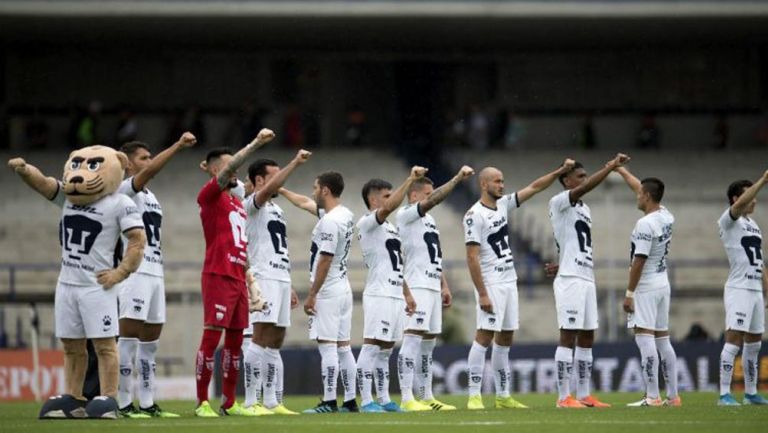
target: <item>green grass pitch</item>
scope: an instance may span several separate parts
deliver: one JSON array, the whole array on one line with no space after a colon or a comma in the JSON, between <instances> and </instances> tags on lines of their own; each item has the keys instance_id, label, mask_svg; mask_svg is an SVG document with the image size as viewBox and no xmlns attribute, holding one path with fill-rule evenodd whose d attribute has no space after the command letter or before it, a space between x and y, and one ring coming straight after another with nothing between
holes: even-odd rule
<instances>
[{"instance_id":1,"label":"green grass pitch","mask_svg":"<svg viewBox=\"0 0 768 433\"><path fill-rule=\"evenodd\" d=\"M489 433L498 432L510 433L533 432L541 433L558 432L578 433L683 432L768 432L768 407L749 406L730 408L716 406L716 393L683 393L683 408L627 408L624 404L640 399L640 394L599 394L601 399L615 405L608 409L563 410L554 408L555 396L538 394L522 395L518 399L532 408L525 410L501 410L469 411L462 409L466 403L465 396L447 396L442 399L461 408L454 412L439 412L388 414L339 414L259 417L255 418L232 417L212 419L197 419L192 414L194 403L190 401L167 401L160 404L168 410L182 414L183 418L142 420L122 419L115 421L69 420L40 421L36 419L39 405L34 403L0 403L0 433L74 432L79 433L100 432L117 433L143 431L158 433L266 432L270 433L293 432L375 433L380 432L427 433L452 431ZM298 411L313 406L317 401L317 397L288 397L285 406ZM484 396L486 407L493 408L493 397Z\"/></svg>"}]
</instances>

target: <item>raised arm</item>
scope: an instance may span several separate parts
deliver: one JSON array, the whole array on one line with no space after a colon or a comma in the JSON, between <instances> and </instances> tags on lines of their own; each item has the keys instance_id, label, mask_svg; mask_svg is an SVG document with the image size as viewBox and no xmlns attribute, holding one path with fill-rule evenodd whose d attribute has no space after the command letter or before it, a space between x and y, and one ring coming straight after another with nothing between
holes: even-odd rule
<instances>
[{"instance_id":1,"label":"raised arm","mask_svg":"<svg viewBox=\"0 0 768 433\"><path fill-rule=\"evenodd\" d=\"M23 158L14 158L8 161L8 166L30 187L48 200L52 200L56 195L59 189L59 182L54 178L49 176L45 176L39 169L32 165L27 163Z\"/></svg>"},{"instance_id":2,"label":"raised arm","mask_svg":"<svg viewBox=\"0 0 768 433\"><path fill-rule=\"evenodd\" d=\"M291 191L283 187L277 191L282 195L291 203L295 206L306 211L315 216L318 216L318 210L316 202L311 198Z\"/></svg>"},{"instance_id":3,"label":"raised arm","mask_svg":"<svg viewBox=\"0 0 768 433\"><path fill-rule=\"evenodd\" d=\"M430 196L418 203L419 209L422 215L425 214L444 200L449 194L460 182L474 174L474 170L470 167L465 165L461 167L457 174L450 180L433 191Z\"/></svg>"},{"instance_id":4,"label":"raised arm","mask_svg":"<svg viewBox=\"0 0 768 433\"><path fill-rule=\"evenodd\" d=\"M620 174L631 190L636 194L640 193L642 186L640 180L632 174L629 171L626 167L620 166L615 171Z\"/></svg>"},{"instance_id":5,"label":"raised arm","mask_svg":"<svg viewBox=\"0 0 768 433\"><path fill-rule=\"evenodd\" d=\"M744 215L749 205L755 198L758 193L768 180L768 171L766 171L751 187L747 188L731 206L730 211L732 217L736 219Z\"/></svg>"},{"instance_id":6,"label":"raised arm","mask_svg":"<svg viewBox=\"0 0 768 433\"><path fill-rule=\"evenodd\" d=\"M278 192L294 169L308 160L311 155L311 152L301 149L291 162L284 167L269 180L266 184L256 195L254 199L255 204L260 207L269 200L272 196Z\"/></svg>"},{"instance_id":7,"label":"raised arm","mask_svg":"<svg viewBox=\"0 0 768 433\"><path fill-rule=\"evenodd\" d=\"M275 136L274 132L265 128L260 131L255 139L236 153L222 170L217 174L217 182L221 190L225 189L229 183L230 179L236 170L258 149L270 142Z\"/></svg>"},{"instance_id":8,"label":"raised arm","mask_svg":"<svg viewBox=\"0 0 768 433\"><path fill-rule=\"evenodd\" d=\"M547 174L535 180L527 186L517 192L518 203L521 204L536 194L546 189L554 183L562 173L566 173L572 169L575 163L574 159L566 159L558 169Z\"/></svg>"},{"instance_id":9,"label":"raised arm","mask_svg":"<svg viewBox=\"0 0 768 433\"><path fill-rule=\"evenodd\" d=\"M420 178L423 178L428 170L426 168L418 166L413 166L409 176L396 190L392 192L390 196L376 212L377 221L384 222L393 211L399 207L403 200L408 189L414 181Z\"/></svg>"},{"instance_id":10,"label":"raised arm","mask_svg":"<svg viewBox=\"0 0 768 433\"><path fill-rule=\"evenodd\" d=\"M191 132L185 132L176 143L156 155L148 165L133 177L133 185L134 191L140 191L144 189L149 182L172 158L179 150L196 145L196 138Z\"/></svg>"},{"instance_id":11,"label":"raised arm","mask_svg":"<svg viewBox=\"0 0 768 433\"><path fill-rule=\"evenodd\" d=\"M620 167L629 162L630 158L626 155L618 153L615 158L607 162L603 168L594 173L583 183L569 192L569 198L571 203L576 203L583 196L600 184L610 173L612 171L619 167Z\"/></svg>"},{"instance_id":12,"label":"raised arm","mask_svg":"<svg viewBox=\"0 0 768 433\"><path fill-rule=\"evenodd\" d=\"M144 228L135 228L125 232L124 234L128 241L124 255L120 265L116 268L107 270L103 270L97 273L97 282L106 289L109 289L115 285L126 279L129 275L137 270L143 259L143 252L146 242L146 236Z\"/></svg>"}]
</instances>

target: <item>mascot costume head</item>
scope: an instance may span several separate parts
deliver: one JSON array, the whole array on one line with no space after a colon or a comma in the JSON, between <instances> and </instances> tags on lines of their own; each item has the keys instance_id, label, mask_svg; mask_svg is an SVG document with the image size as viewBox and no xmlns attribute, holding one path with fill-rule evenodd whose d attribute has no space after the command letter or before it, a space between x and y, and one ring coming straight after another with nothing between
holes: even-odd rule
<instances>
[{"instance_id":1,"label":"mascot costume head","mask_svg":"<svg viewBox=\"0 0 768 433\"><path fill-rule=\"evenodd\" d=\"M107 310L117 312L116 285L137 269L140 263L146 238L140 216L129 198L116 192L122 180L128 161L126 155L106 146L95 145L72 151L65 165L62 181L44 175L36 168L20 158L11 159L8 164L30 187L48 199L61 205L64 210L60 227L65 227L67 218L94 219L102 230L77 233L79 239L71 241L69 233L62 233L63 253L71 250L66 248L69 242L76 242L78 264L83 264L74 271L82 281L91 282L91 287L99 287L100 291L90 292L92 297L99 297L100 308L106 303ZM118 354L115 339L117 332L117 317L100 316L99 330L107 333L94 334L87 325L81 325L86 331L74 338L57 329L65 354L65 378L67 395L50 397L41 410L39 418L118 418L116 398L119 376ZM68 310L66 322L87 323L100 311L89 311L93 306L74 296L72 287L60 284L65 271L63 266L55 302L76 303L76 307ZM88 360L86 347L87 337L93 342L99 365L100 395L89 402L83 396L83 386ZM84 244L116 245L121 233L129 240L123 260L117 268L104 257L109 251L95 247L83 247Z\"/></svg>"}]
</instances>

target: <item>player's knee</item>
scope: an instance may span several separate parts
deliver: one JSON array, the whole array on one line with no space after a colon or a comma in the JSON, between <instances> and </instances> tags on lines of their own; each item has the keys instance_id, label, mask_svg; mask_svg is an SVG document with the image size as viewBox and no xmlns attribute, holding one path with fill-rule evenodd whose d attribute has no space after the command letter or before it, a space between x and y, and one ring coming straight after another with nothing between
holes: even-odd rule
<instances>
[{"instance_id":1,"label":"player's knee","mask_svg":"<svg viewBox=\"0 0 768 433\"><path fill-rule=\"evenodd\" d=\"M61 339L65 355L70 357L77 356L87 356L87 348L86 343L88 342L84 339L65 339L63 338Z\"/></svg>"},{"instance_id":2,"label":"player's knee","mask_svg":"<svg viewBox=\"0 0 768 433\"><path fill-rule=\"evenodd\" d=\"M479 344L485 347L489 347L493 339L493 331L477 330L475 338L475 341Z\"/></svg>"},{"instance_id":3,"label":"player's knee","mask_svg":"<svg viewBox=\"0 0 768 433\"><path fill-rule=\"evenodd\" d=\"M117 356L117 346L114 338L102 338L98 339L93 339L94 349L98 357L106 357Z\"/></svg>"}]
</instances>

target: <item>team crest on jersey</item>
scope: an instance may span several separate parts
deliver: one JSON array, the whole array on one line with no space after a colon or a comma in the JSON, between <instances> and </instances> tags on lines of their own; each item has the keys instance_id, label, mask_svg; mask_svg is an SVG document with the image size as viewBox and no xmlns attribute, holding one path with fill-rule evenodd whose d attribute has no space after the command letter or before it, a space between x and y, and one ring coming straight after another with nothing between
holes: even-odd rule
<instances>
[{"instance_id":1,"label":"team crest on jersey","mask_svg":"<svg viewBox=\"0 0 768 433\"><path fill-rule=\"evenodd\" d=\"M495 324L496 320L494 317L489 317L488 320L489 324L491 324L491 325Z\"/></svg>"}]
</instances>

